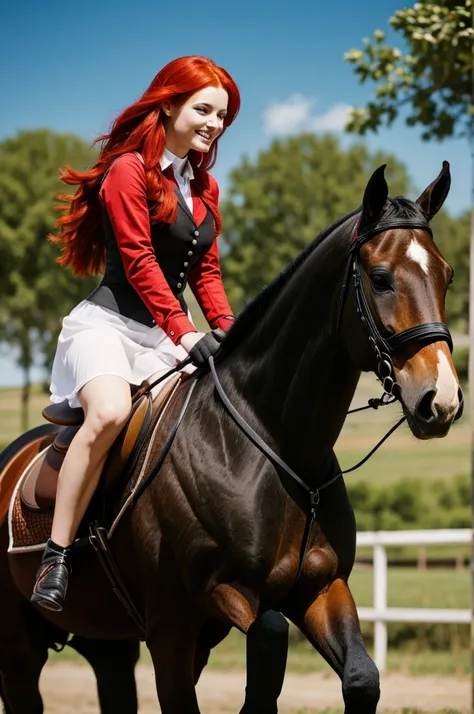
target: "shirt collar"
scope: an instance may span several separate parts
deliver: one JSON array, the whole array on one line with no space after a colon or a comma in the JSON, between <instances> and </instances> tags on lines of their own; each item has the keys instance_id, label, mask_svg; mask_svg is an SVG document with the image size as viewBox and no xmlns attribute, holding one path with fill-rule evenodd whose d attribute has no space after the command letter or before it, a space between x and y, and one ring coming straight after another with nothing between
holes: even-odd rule
<instances>
[{"instance_id":1,"label":"shirt collar","mask_svg":"<svg viewBox=\"0 0 474 714\"><path fill-rule=\"evenodd\" d=\"M160 159L160 166L163 171L171 165L173 166L173 171L190 180L194 179L194 173L190 162L187 156L183 158L178 157L166 148L165 148L163 154Z\"/></svg>"}]
</instances>

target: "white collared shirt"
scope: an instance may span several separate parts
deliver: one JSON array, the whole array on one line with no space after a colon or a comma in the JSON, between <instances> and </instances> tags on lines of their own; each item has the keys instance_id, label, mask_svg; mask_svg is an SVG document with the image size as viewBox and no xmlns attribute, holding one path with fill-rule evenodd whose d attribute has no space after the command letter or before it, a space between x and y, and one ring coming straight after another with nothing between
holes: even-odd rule
<instances>
[{"instance_id":1,"label":"white collared shirt","mask_svg":"<svg viewBox=\"0 0 474 714\"><path fill-rule=\"evenodd\" d=\"M191 213L193 213L193 199L192 199L190 182L194 177L193 170L187 156L183 158L179 158L166 148L165 149L163 155L161 156L160 163L161 169L164 170L172 165L174 175L176 179L179 189L181 192Z\"/></svg>"}]
</instances>

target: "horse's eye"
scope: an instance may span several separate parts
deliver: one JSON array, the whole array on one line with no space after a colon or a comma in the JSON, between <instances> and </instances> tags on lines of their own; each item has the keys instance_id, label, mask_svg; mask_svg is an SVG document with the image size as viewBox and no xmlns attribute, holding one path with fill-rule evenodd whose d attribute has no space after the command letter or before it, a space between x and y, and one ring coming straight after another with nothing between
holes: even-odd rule
<instances>
[{"instance_id":1,"label":"horse's eye","mask_svg":"<svg viewBox=\"0 0 474 714\"><path fill-rule=\"evenodd\" d=\"M387 277L384 273L376 272L371 274L371 281L374 288L379 292L384 291L391 291L392 289Z\"/></svg>"}]
</instances>

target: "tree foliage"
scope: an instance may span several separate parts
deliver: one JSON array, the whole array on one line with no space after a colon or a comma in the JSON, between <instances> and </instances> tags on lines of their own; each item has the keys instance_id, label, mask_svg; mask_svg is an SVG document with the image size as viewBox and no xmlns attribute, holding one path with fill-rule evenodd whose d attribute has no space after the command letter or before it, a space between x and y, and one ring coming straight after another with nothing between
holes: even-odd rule
<instances>
[{"instance_id":1,"label":"tree foliage","mask_svg":"<svg viewBox=\"0 0 474 714\"><path fill-rule=\"evenodd\" d=\"M76 168L84 168L92 163L94 154L88 146L76 136L57 134L47 130L22 132L0 143L0 339L16 349L24 375L23 401L24 407L23 425L26 429L26 416L29 393L29 371L37 352L51 356L63 316L72 306L86 295L91 286L91 281L79 281L55 262L58 249L47 241L47 235L52 231L55 218L53 210L56 192L66 190L59 180L58 170L66 161Z\"/></svg>"},{"instance_id":2,"label":"tree foliage","mask_svg":"<svg viewBox=\"0 0 474 714\"><path fill-rule=\"evenodd\" d=\"M360 205L367 181L373 170L382 164L387 163L386 173L391 195L407 194L411 187L405 167L394 157L379 153L371 154L364 144L358 144L347 150L341 148L336 138L330 136L318 137L312 134L304 134L299 136L276 140L252 162L246 158L231 173L227 200L223 202L224 231L223 272L227 291L234 307L238 308L269 282L324 228Z\"/></svg>"},{"instance_id":3,"label":"tree foliage","mask_svg":"<svg viewBox=\"0 0 474 714\"><path fill-rule=\"evenodd\" d=\"M474 119L473 96L473 55L474 29L472 25L472 0L424 0L397 12L388 20L392 26L403 38L406 52L386 44L384 31L378 30L374 32L372 41L367 38L363 40L364 48L349 50L344 57L352 64L361 82L372 80L377 84L375 100L369 102L365 108L353 109L346 129L360 134L375 131L382 125L391 125L402 107L406 106L410 108L406 121L408 125L420 125L424 127L422 137L426 139L468 135Z\"/></svg>"},{"instance_id":4,"label":"tree foliage","mask_svg":"<svg viewBox=\"0 0 474 714\"><path fill-rule=\"evenodd\" d=\"M446 308L450 329L465 333L468 329L469 297L469 248L470 214L467 209L462 215L456 218L451 217L446 211L441 211L433 220L432 226L436 243L443 255L454 269L454 282L450 287L446 297Z\"/></svg>"},{"instance_id":5,"label":"tree foliage","mask_svg":"<svg viewBox=\"0 0 474 714\"><path fill-rule=\"evenodd\" d=\"M411 185L405 165L392 156L380 153L371 153L363 143L344 151L333 136L318 137L312 134L304 134L299 136L276 140L252 162L246 158L231 172L229 189L223 205L224 227L223 273L227 291L233 307L238 310L276 276L324 228L360 205L367 182L373 170L383 163L387 164L386 174L391 196L406 195L416 198L425 187L415 191ZM469 271L469 214L454 218L442 210L432 222L436 242L444 256L454 267L456 277L447 295L448 322L451 328L464 331L467 327Z\"/></svg>"}]
</instances>

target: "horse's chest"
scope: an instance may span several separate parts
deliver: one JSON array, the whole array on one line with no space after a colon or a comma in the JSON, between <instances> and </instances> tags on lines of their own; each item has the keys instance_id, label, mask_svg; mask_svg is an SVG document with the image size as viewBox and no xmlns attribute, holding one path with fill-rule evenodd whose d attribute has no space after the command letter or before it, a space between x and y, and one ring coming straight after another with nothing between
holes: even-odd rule
<instances>
[{"instance_id":1,"label":"horse's chest","mask_svg":"<svg viewBox=\"0 0 474 714\"><path fill-rule=\"evenodd\" d=\"M308 553L304 561L302 573L305 579L310 581L321 589L330 583L334 578L338 570L338 559L337 555L330 545L327 544L323 546L312 548Z\"/></svg>"},{"instance_id":2,"label":"horse's chest","mask_svg":"<svg viewBox=\"0 0 474 714\"><path fill-rule=\"evenodd\" d=\"M313 593L323 590L334 578L338 571L338 557L334 550L327 543L319 546L314 546L309 549L304 559L298 580L310 586ZM300 560L301 554L299 549L293 549L279 558L272 569L267 582L271 591L287 591L297 585L297 578L300 567Z\"/></svg>"}]
</instances>

